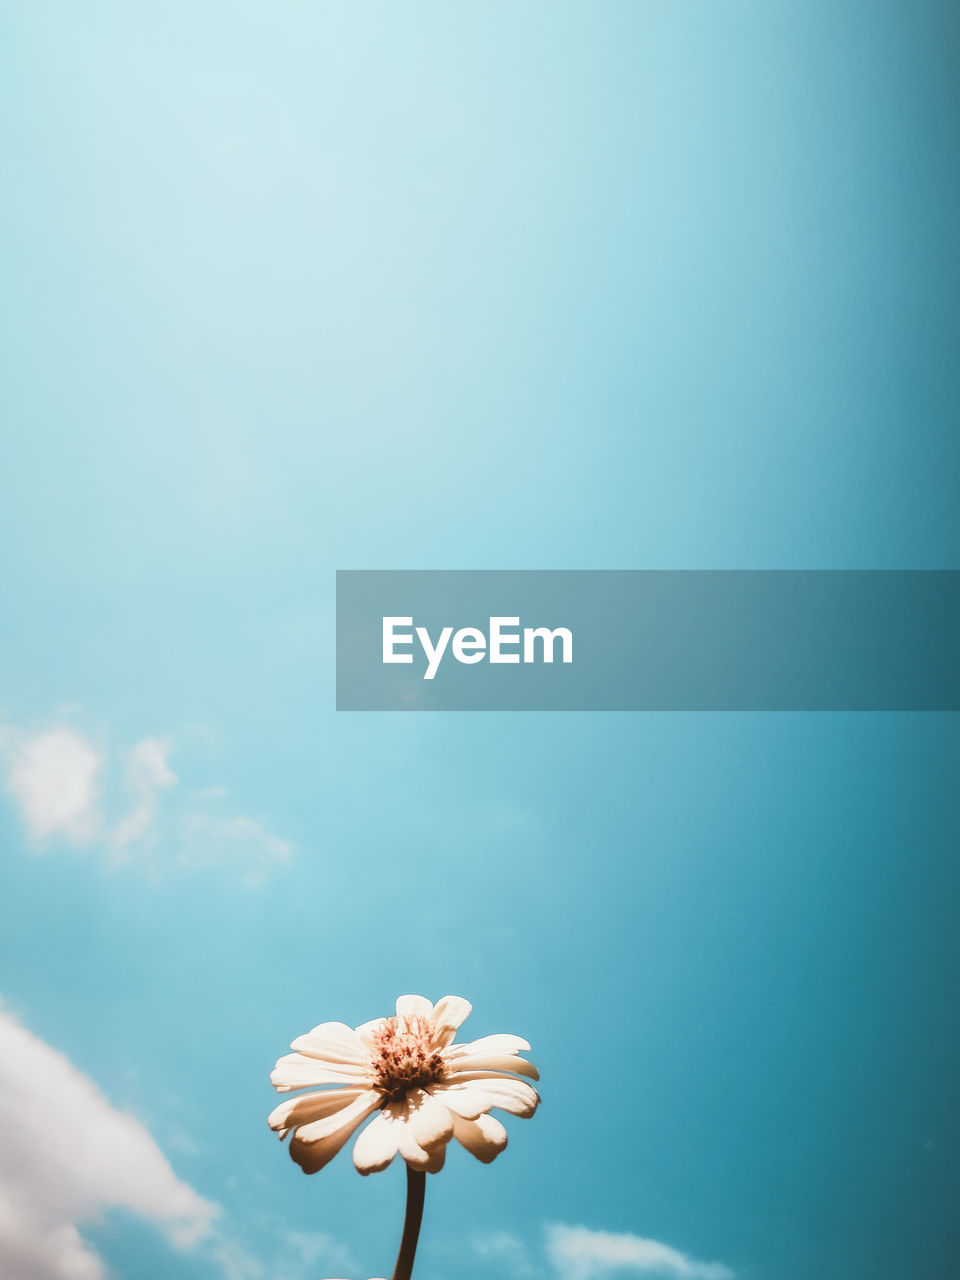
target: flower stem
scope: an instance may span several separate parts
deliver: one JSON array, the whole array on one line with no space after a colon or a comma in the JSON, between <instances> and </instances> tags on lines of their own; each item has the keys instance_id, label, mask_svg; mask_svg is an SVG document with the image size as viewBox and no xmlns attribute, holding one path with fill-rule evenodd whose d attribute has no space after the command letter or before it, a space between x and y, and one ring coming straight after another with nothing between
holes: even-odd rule
<instances>
[{"instance_id":1,"label":"flower stem","mask_svg":"<svg viewBox=\"0 0 960 1280\"><path fill-rule=\"evenodd\" d=\"M424 1203L426 1179L425 1172L415 1170L407 1166L407 1196L405 1218L401 1242L392 1280L410 1280L420 1232Z\"/></svg>"}]
</instances>

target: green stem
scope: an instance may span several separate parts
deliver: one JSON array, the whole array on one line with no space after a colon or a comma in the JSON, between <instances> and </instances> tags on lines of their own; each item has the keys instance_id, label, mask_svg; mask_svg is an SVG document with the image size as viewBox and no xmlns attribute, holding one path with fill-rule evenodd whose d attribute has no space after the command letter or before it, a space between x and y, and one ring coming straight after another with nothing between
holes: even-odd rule
<instances>
[{"instance_id":1,"label":"green stem","mask_svg":"<svg viewBox=\"0 0 960 1280\"><path fill-rule=\"evenodd\" d=\"M424 1203L426 1179L426 1173L407 1167L407 1196L405 1218L401 1242L392 1280L410 1280L420 1232Z\"/></svg>"}]
</instances>

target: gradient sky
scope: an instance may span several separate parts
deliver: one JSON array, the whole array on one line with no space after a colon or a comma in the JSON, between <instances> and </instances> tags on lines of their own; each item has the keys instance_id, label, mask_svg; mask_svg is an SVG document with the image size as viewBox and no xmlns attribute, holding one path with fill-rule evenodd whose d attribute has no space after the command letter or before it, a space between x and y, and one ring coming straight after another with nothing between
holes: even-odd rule
<instances>
[{"instance_id":1,"label":"gradient sky","mask_svg":"<svg viewBox=\"0 0 960 1280\"><path fill-rule=\"evenodd\" d=\"M2 281L0 964L7 1104L0 1105L0 1259L16 1280L88 1280L101 1272L66 1272L76 1225L115 1280L303 1280L388 1273L400 1228L402 1171L360 1179L345 1156L305 1179L267 1128L270 1068L293 1036L326 1019L360 1022L389 1011L397 993L465 994L476 1006L466 1030L525 1034L543 1074L544 1106L489 1169L460 1153L430 1185L418 1280L684 1280L946 1280L957 1255L958 719L953 715L353 715L333 712L335 568L960 568L958 43L956 6L933 2L339 4L8 0L0 8ZM66 1253L44 1258L11 1205L27 1195ZM206 1237L170 1239L171 1218L203 1219L195 1194L220 1209Z\"/></svg>"}]
</instances>

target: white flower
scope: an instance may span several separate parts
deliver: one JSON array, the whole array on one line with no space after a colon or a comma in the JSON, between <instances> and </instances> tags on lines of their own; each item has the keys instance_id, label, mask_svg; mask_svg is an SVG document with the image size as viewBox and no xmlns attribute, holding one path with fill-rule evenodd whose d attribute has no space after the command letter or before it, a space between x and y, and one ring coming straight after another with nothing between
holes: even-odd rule
<instances>
[{"instance_id":1,"label":"white flower","mask_svg":"<svg viewBox=\"0 0 960 1280\"><path fill-rule=\"evenodd\" d=\"M293 1053L279 1059L270 1079L279 1092L322 1087L281 1103L268 1118L282 1140L291 1130L290 1154L307 1174L325 1167L369 1116L375 1117L357 1138L353 1154L355 1167L364 1175L386 1168L398 1152L412 1169L436 1172L443 1166L447 1144L453 1136L480 1161L491 1162L507 1145L506 1129L489 1113L493 1107L524 1117L532 1116L540 1101L537 1091L523 1078L540 1079L536 1067L518 1055L531 1047L514 1035L492 1035L466 1044L454 1044L455 1033L472 1009L461 997L445 996L435 1005L422 996L406 995L396 1001L396 1016L377 1019L353 1029L340 1022L325 1022L292 1042Z\"/></svg>"}]
</instances>

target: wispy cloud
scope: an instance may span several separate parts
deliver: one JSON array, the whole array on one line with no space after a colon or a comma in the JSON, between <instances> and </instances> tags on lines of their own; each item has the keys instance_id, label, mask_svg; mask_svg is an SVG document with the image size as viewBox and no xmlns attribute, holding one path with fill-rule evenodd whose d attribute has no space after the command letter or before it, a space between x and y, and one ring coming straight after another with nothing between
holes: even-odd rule
<instances>
[{"instance_id":1,"label":"wispy cloud","mask_svg":"<svg viewBox=\"0 0 960 1280\"><path fill-rule=\"evenodd\" d=\"M18 807L25 826L34 840L43 841L57 836L72 844L83 844L93 840L100 830L99 783L105 757L89 740L72 729L60 727L27 736L8 731L4 736L6 748L5 787Z\"/></svg>"},{"instance_id":2,"label":"wispy cloud","mask_svg":"<svg viewBox=\"0 0 960 1280\"><path fill-rule=\"evenodd\" d=\"M292 853L292 844L273 834L257 821L243 816L224 817L203 813L185 814L180 835L178 858L181 863L196 868L213 864L231 866L238 870L246 883L255 884L261 882L270 869L289 860Z\"/></svg>"},{"instance_id":3,"label":"wispy cloud","mask_svg":"<svg viewBox=\"0 0 960 1280\"><path fill-rule=\"evenodd\" d=\"M316 1275L319 1268L339 1274L354 1276L360 1274L359 1266L349 1248L327 1233L290 1231L285 1234L285 1255L277 1264L284 1275Z\"/></svg>"},{"instance_id":4,"label":"wispy cloud","mask_svg":"<svg viewBox=\"0 0 960 1280\"><path fill-rule=\"evenodd\" d=\"M170 749L169 741L156 738L144 738L129 752L126 765L126 785L136 798L133 807L117 825L112 834L113 843L121 850L143 838L154 822L159 791L176 785L177 777L170 768L167 759Z\"/></svg>"},{"instance_id":5,"label":"wispy cloud","mask_svg":"<svg viewBox=\"0 0 960 1280\"><path fill-rule=\"evenodd\" d=\"M30 1032L10 1013L0 1009L0 1116L4 1138L0 1148L0 1273L24 1280L103 1280L107 1272L101 1259L81 1234L82 1228L108 1209L123 1209L155 1225L175 1248L192 1249L209 1234L217 1208L177 1177L149 1132L131 1115L114 1108L90 1079L77 1070L66 1057Z\"/></svg>"},{"instance_id":6,"label":"wispy cloud","mask_svg":"<svg viewBox=\"0 0 960 1280\"><path fill-rule=\"evenodd\" d=\"M485 1261L495 1265L490 1270L504 1271L516 1277L531 1277L537 1275L537 1269L531 1259L529 1251L523 1241L513 1234L503 1231L495 1231L490 1233L474 1235L471 1242L476 1255Z\"/></svg>"},{"instance_id":7,"label":"wispy cloud","mask_svg":"<svg viewBox=\"0 0 960 1280\"><path fill-rule=\"evenodd\" d=\"M516 1235L502 1231L479 1233L471 1238L473 1253L498 1272L524 1280L616 1280L620 1277L641 1276L656 1280L734 1280L734 1272L723 1263L700 1261L662 1242L628 1233L613 1233L557 1223L544 1225L542 1242L532 1246Z\"/></svg>"},{"instance_id":8,"label":"wispy cloud","mask_svg":"<svg viewBox=\"0 0 960 1280\"><path fill-rule=\"evenodd\" d=\"M0 766L4 788L16 807L30 841L39 848L58 842L98 850L112 861L133 861L156 873L167 867L197 869L220 865L236 873L246 883L259 884L270 869L289 860L293 847L259 820L241 813L225 811L227 792L222 786L178 787L179 779L169 763L175 745L170 738L147 736L125 751L101 746L72 726L59 725L36 732L0 728Z\"/></svg>"},{"instance_id":9,"label":"wispy cloud","mask_svg":"<svg viewBox=\"0 0 960 1280\"><path fill-rule=\"evenodd\" d=\"M549 1224L546 1228L546 1242L547 1254L560 1280L602 1280L619 1274L655 1277L659 1280L732 1280L734 1272L722 1263L697 1260L664 1243L627 1233L619 1234L560 1224Z\"/></svg>"}]
</instances>

